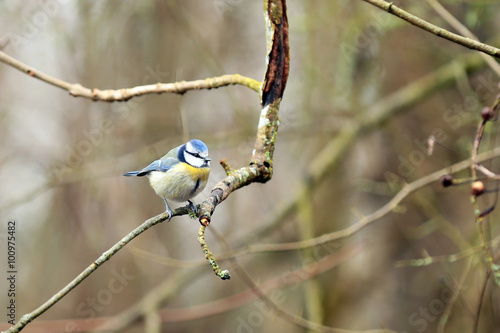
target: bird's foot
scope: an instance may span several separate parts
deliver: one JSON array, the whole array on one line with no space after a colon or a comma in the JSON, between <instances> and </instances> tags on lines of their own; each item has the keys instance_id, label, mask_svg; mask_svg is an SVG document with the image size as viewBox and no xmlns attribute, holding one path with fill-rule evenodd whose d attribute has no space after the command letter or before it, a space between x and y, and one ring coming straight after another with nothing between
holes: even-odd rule
<instances>
[{"instance_id":1,"label":"bird's foot","mask_svg":"<svg viewBox=\"0 0 500 333\"><path fill-rule=\"evenodd\" d=\"M173 216L173 213L168 204L165 198L162 199L164 200L166 207L166 212L165 210L164 214L168 214L168 218L167 222L171 222L170 221Z\"/></svg>"},{"instance_id":2,"label":"bird's foot","mask_svg":"<svg viewBox=\"0 0 500 333\"><path fill-rule=\"evenodd\" d=\"M198 215L199 212L197 207L192 201L188 200L188 209L189 209L188 213L191 218L195 219L199 216Z\"/></svg>"}]
</instances>

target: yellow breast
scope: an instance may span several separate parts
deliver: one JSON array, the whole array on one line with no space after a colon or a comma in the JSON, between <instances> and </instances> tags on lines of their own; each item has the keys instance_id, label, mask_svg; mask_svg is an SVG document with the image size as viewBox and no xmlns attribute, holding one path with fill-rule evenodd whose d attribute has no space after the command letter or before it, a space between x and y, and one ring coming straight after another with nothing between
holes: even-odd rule
<instances>
[{"instance_id":1,"label":"yellow breast","mask_svg":"<svg viewBox=\"0 0 500 333\"><path fill-rule=\"evenodd\" d=\"M157 194L165 199L177 201L187 201L201 192L204 188L207 182L210 171L210 168L196 168L184 163L178 163L166 172L153 172L148 175L151 185Z\"/></svg>"},{"instance_id":2,"label":"yellow breast","mask_svg":"<svg viewBox=\"0 0 500 333\"><path fill-rule=\"evenodd\" d=\"M199 179L203 182L207 181L210 172L210 168L196 168L186 163L182 166L188 174L195 180Z\"/></svg>"}]
</instances>

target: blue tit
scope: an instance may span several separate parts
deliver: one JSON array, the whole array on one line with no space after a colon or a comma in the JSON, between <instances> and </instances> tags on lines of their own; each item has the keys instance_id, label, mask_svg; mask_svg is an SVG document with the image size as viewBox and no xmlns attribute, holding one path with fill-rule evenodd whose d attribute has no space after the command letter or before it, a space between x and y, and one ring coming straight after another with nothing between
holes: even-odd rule
<instances>
[{"instance_id":1,"label":"blue tit","mask_svg":"<svg viewBox=\"0 0 500 333\"><path fill-rule=\"evenodd\" d=\"M196 207L190 200L202 191L206 186L210 171L210 159L208 155L208 149L204 142L197 139L193 139L186 143L170 150L166 155L139 171L124 172L124 176L147 176L151 186L158 196L162 197L166 206L166 211L169 215L169 221L173 214L168 204L167 200L179 202L187 201L193 212L197 213Z\"/></svg>"}]
</instances>

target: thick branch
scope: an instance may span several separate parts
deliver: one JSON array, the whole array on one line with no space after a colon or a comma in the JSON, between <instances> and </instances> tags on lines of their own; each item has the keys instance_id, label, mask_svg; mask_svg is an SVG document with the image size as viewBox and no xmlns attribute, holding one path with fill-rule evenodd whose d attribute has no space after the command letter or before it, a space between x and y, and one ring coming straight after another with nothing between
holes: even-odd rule
<instances>
[{"instance_id":1,"label":"thick branch","mask_svg":"<svg viewBox=\"0 0 500 333\"><path fill-rule=\"evenodd\" d=\"M500 58L500 49L497 48L490 45L479 42L472 39L455 34L447 30L432 24L399 8L391 2L380 0L363 0L396 16L414 25L435 35L471 49L477 50L479 51L495 57Z\"/></svg>"},{"instance_id":2,"label":"thick branch","mask_svg":"<svg viewBox=\"0 0 500 333\"><path fill-rule=\"evenodd\" d=\"M224 201L230 193L253 182L266 182L271 179L273 168L273 157L276 137L279 125L278 111L288 77L289 65L288 22L286 12L286 0L264 0L264 11L266 23L266 34L268 58L266 72L261 89L261 103L262 107L257 130L255 148L250 161L250 166L234 170L223 164L228 176L216 185L211 192L211 194L201 205L200 223L206 226L210 223L212 215L217 205Z\"/></svg>"},{"instance_id":3,"label":"thick branch","mask_svg":"<svg viewBox=\"0 0 500 333\"><path fill-rule=\"evenodd\" d=\"M261 89L261 112L257 130L255 146L250 162L250 166L234 170L228 165L227 161L223 160L222 165L228 175L212 189L210 196L200 205L200 213L199 220L202 225L198 234L198 239L203 240L205 228L210 224L211 217L217 205L224 201L227 196L237 189L255 182L260 182L264 183L271 179L273 170L273 157L276 137L279 125L278 113L280 104L288 77L289 65L288 26L285 0L264 0L264 13L266 24L266 36L268 57L266 72ZM217 275L224 279L229 277L229 272L220 268L205 243L200 241L205 254Z\"/></svg>"}]
</instances>

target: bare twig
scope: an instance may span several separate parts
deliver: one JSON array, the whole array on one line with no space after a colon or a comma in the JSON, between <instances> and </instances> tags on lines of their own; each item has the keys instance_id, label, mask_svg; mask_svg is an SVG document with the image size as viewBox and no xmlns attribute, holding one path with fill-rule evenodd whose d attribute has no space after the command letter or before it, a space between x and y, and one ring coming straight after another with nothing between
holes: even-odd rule
<instances>
[{"instance_id":1,"label":"bare twig","mask_svg":"<svg viewBox=\"0 0 500 333\"><path fill-rule=\"evenodd\" d=\"M42 72L27 65L1 51L0 52L0 61L14 68L40 80L69 92L71 96L88 98L97 101L104 101L108 102L121 101L126 101L134 97L141 96L147 94L170 93L183 94L190 90L212 89L230 85L242 85L259 92L260 82L250 78L237 74L227 75L223 75L219 77L207 78L202 80L188 81L183 81L171 83L158 83L154 84L114 90L104 90L87 88L78 83L70 83L54 77Z\"/></svg>"},{"instance_id":2,"label":"bare twig","mask_svg":"<svg viewBox=\"0 0 500 333\"><path fill-rule=\"evenodd\" d=\"M471 156L471 178L474 180L478 179L477 178L476 165L478 164L477 161L477 157L479 149L480 143L482 139L484 133L484 129L487 122L487 120L482 120L478 128L474 141L473 148Z\"/></svg>"},{"instance_id":3,"label":"bare twig","mask_svg":"<svg viewBox=\"0 0 500 333\"><path fill-rule=\"evenodd\" d=\"M205 257L209 262L216 275L218 276L223 280L231 279L230 278L230 274L228 270L225 270L221 269L212 253L209 249L208 246L205 241L204 234L206 226L202 225L201 224L198 234L198 242L200 243L202 250L205 255Z\"/></svg>"},{"instance_id":4,"label":"bare twig","mask_svg":"<svg viewBox=\"0 0 500 333\"><path fill-rule=\"evenodd\" d=\"M476 50L495 57L500 58L500 49L497 48L490 45L479 42L472 39L455 34L447 30L432 24L422 19L407 12L393 4L394 3L381 0L363 0L396 16L416 26L437 36L448 40L468 48Z\"/></svg>"},{"instance_id":5,"label":"bare twig","mask_svg":"<svg viewBox=\"0 0 500 333\"><path fill-rule=\"evenodd\" d=\"M480 164L475 164L475 169L480 172L484 174L488 179L499 180L500 180L500 175L493 172L482 165Z\"/></svg>"}]
</instances>

